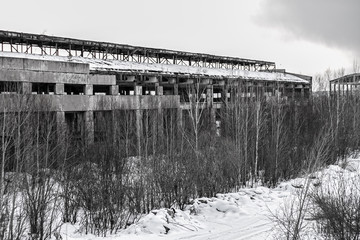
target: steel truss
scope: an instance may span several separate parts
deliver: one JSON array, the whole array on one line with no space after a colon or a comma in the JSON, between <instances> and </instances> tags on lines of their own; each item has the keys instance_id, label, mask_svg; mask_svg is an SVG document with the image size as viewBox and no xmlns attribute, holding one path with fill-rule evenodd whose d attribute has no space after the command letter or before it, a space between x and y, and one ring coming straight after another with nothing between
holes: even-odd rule
<instances>
[{"instance_id":1,"label":"steel truss","mask_svg":"<svg viewBox=\"0 0 360 240\"><path fill-rule=\"evenodd\" d=\"M171 50L150 48L127 45L66 38L43 35L15 32L4 31L0 30L0 51L57 56L65 56L70 57L74 56L107 60L115 60L128 61L142 63L173 64L178 65L211 68L229 69L251 71L271 71L277 68L273 62L245 59L241 58L218 56L206 54L177 51Z\"/></svg>"}]
</instances>

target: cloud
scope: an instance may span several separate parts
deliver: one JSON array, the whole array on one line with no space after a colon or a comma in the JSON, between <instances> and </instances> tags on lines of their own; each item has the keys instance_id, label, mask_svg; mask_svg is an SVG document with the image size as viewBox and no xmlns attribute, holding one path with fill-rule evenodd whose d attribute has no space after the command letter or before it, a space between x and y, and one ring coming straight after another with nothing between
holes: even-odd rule
<instances>
[{"instance_id":1,"label":"cloud","mask_svg":"<svg viewBox=\"0 0 360 240\"><path fill-rule=\"evenodd\" d=\"M263 26L281 29L285 31L285 33L290 34L294 37L322 43L328 46L348 50L354 56L360 57L360 0L265 0L261 6L260 14L257 18L257 23Z\"/></svg>"}]
</instances>

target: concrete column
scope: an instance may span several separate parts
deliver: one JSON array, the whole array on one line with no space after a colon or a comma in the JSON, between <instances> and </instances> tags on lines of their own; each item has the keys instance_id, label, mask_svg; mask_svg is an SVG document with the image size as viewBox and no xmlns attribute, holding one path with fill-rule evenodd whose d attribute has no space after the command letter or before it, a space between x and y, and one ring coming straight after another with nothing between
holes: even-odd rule
<instances>
[{"instance_id":1,"label":"concrete column","mask_svg":"<svg viewBox=\"0 0 360 240\"><path fill-rule=\"evenodd\" d=\"M279 97L285 97L286 96L285 91L285 84L283 84L285 83L281 84L281 96Z\"/></svg>"},{"instance_id":2,"label":"concrete column","mask_svg":"<svg viewBox=\"0 0 360 240\"><path fill-rule=\"evenodd\" d=\"M119 86L117 85L111 85L110 88L110 95L118 95L119 93Z\"/></svg>"},{"instance_id":3,"label":"concrete column","mask_svg":"<svg viewBox=\"0 0 360 240\"><path fill-rule=\"evenodd\" d=\"M136 133L137 143L138 155L140 156L142 152L141 146L142 134L143 130L142 117L142 111L141 109L137 109L135 110L136 126ZM142 95L142 86L139 86L135 84L134 87L134 93L137 97L138 96Z\"/></svg>"},{"instance_id":4,"label":"concrete column","mask_svg":"<svg viewBox=\"0 0 360 240\"><path fill-rule=\"evenodd\" d=\"M163 94L163 86L156 86L156 95L162 96Z\"/></svg>"},{"instance_id":5,"label":"concrete column","mask_svg":"<svg viewBox=\"0 0 360 240\"><path fill-rule=\"evenodd\" d=\"M278 92L277 87L278 89L277 84L273 83L271 83L269 87L271 87L271 93L272 91L271 96L275 97L273 96L277 96L276 93Z\"/></svg>"},{"instance_id":6,"label":"concrete column","mask_svg":"<svg viewBox=\"0 0 360 240\"><path fill-rule=\"evenodd\" d=\"M208 85L206 89L206 97L207 107L212 107L213 105L213 85Z\"/></svg>"},{"instance_id":7,"label":"concrete column","mask_svg":"<svg viewBox=\"0 0 360 240\"><path fill-rule=\"evenodd\" d=\"M332 96L332 83L330 81L329 88L330 92L330 96Z\"/></svg>"},{"instance_id":8,"label":"concrete column","mask_svg":"<svg viewBox=\"0 0 360 240\"><path fill-rule=\"evenodd\" d=\"M65 112L61 111L62 112L56 112L56 127L57 141L60 142L64 141L66 136L66 127L65 116Z\"/></svg>"},{"instance_id":9,"label":"concrete column","mask_svg":"<svg viewBox=\"0 0 360 240\"><path fill-rule=\"evenodd\" d=\"M183 111L180 106L178 109L177 107L177 126L179 134L183 133L182 132L183 126Z\"/></svg>"},{"instance_id":10,"label":"concrete column","mask_svg":"<svg viewBox=\"0 0 360 240\"><path fill-rule=\"evenodd\" d=\"M55 86L55 94L58 95L64 95L64 84L60 83L56 83Z\"/></svg>"},{"instance_id":11,"label":"concrete column","mask_svg":"<svg viewBox=\"0 0 360 240\"><path fill-rule=\"evenodd\" d=\"M60 129L65 127L65 112L61 111L57 112L56 113L56 118L57 130L62 130Z\"/></svg>"},{"instance_id":12,"label":"concrete column","mask_svg":"<svg viewBox=\"0 0 360 240\"><path fill-rule=\"evenodd\" d=\"M157 115L157 127L155 122L154 127L156 127L157 131L157 139L155 140L159 141L162 139L163 139L164 134L163 127L163 112L161 98L158 98ZM163 94L163 86L159 86L159 83L155 83L155 91L157 96L162 96Z\"/></svg>"},{"instance_id":13,"label":"concrete column","mask_svg":"<svg viewBox=\"0 0 360 240\"><path fill-rule=\"evenodd\" d=\"M86 84L85 89L85 95L93 95L93 85L91 84Z\"/></svg>"},{"instance_id":14,"label":"concrete column","mask_svg":"<svg viewBox=\"0 0 360 240\"><path fill-rule=\"evenodd\" d=\"M32 83L28 82L22 82L21 87L21 93L24 94L31 94L32 92Z\"/></svg>"},{"instance_id":15,"label":"concrete column","mask_svg":"<svg viewBox=\"0 0 360 240\"><path fill-rule=\"evenodd\" d=\"M142 86L135 85L134 88L134 95L142 95Z\"/></svg>"},{"instance_id":16,"label":"concrete column","mask_svg":"<svg viewBox=\"0 0 360 240\"><path fill-rule=\"evenodd\" d=\"M301 89L301 96L303 99L305 94L304 91L304 86L302 86Z\"/></svg>"},{"instance_id":17,"label":"concrete column","mask_svg":"<svg viewBox=\"0 0 360 240\"><path fill-rule=\"evenodd\" d=\"M179 95L178 86L178 84L174 84L173 87L174 85L174 95Z\"/></svg>"},{"instance_id":18,"label":"concrete column","mask_svg":"<svg viewBox=\"0 0 360 240\"><path fill-rule=\"evenodd\" d=\"M213 106L213 85L208 85L206 91L206 95L207 107L209 111L210 117L209 123L212 129L216 130L216 117L215 110Z\"/></svg>"},{"instance_id":19,"label":"concrete column","mask_svg":"<svg viewBox=\"0 0 360 240\"><path fill-rule=\"evenodd\" d=\"M135 109L136 127L136 134L137 142L138 156L141 156L142 151L141 150L141 141L143 129L142 118L142 110L138 109L136 111Z\"/></svg>"},{"instance_id":20,"label":"concrete column","mask_svg":"<svg viewBox=\"0 0 360 240\"><path fill-rule=\"evenodd\" d=\"M164 129L163 114L163 110L161 106L161 104L159 104L158 111L157 121L158 127L157 125L158 129L158 139L160 140L165 138L163 138L164 134Z\"/></svg>"},{"instance_id":21,"label":"concrete column","mask_svg":"<svg viewBox=\"0 0 360 240\"><path fill-rule=\"evenodd\" d=\"M94 141L94 118L93 111L86 111L85 114L85 142L88 144L92 144Z\"/></svg>"},{"instance_id":22,"label":"concrete column","mask_svg":"<svg viewBox=\"0 0 360 240\"><path fill-rule=\"evenodd\" d=\"M117 121L116 116L115 110L113 108L111 111L111 124L112 122L111 129L112 140L115 144L117 141L117 136L118 132L116 131L118 131L116 121Z\"/></svg>"},{"instance_id":23,"label":"concrete column","mask_svg":"<svg viewBox=\"0 0 360 240\"><path fill-rule=\"evenodd\" d=\"M228 92L229 88L228 84L224 84L226 85L223 87L221 95L222 99L223 102L226 103L228 102Z\"/></svg>"},{"instance_id":24,"label":"concrete column","mask_svg":"<svg viewBox=\"0 0 360 240\"><path fill-rule=\"evenodd\" d=\"M255 92L255 90L253 82L248 82L245 84L246 98L248 98L249 101L253 99Z\"/></svg>"},{"instance_id":25,"label":"concrete column","mask_svg":"<svg viewBox=\"0 0 360 240\"><path fill-rule=\"evenodd\" d=\"M164 98L158 98L157 115L157 131L158 137L157 139L159 140L163 139L164 133L163 129L164 127L163 120L163 116L162 99ZM158 96L162 96L163 94L163 87L161 86L156 86L156 95Z\"/></svg>"}]
</instances>

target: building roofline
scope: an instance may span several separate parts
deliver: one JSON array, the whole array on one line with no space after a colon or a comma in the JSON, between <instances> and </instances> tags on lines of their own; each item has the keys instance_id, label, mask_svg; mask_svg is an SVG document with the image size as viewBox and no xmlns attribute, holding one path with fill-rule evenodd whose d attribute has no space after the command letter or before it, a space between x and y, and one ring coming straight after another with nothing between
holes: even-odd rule
<instances>
[{"instance_id":1,"label":"building roofline","mask_svg":"<svg viewBox=\"0 0 360 240\"><path fill-rule=\"evenodd\" d=\"M40 34L34 34L0 30L0 43L20 44L33 45L58 48L67 50L88 51L94 51L105 52L111 54L123 54L141 56L151 57L155 58L174 59L186 61L198 61L210 63L215 62L223 64L236 64L246 66L253 66L266 70L275 68L275 62L249 59L236 57L220 56L208 54L164 49L135 46L124 44L120 44L105 42L94 41L52 36Z\"/></svg>"},{"instance_id":2,"label":"building roofline","mask_svg":"<svg viewBox=\"0 0 360 240\"><path fill-rule=\"evenodd\" d=\"M338 81L347 79L352 78L355 76L355 77L360 76L360 73L352 73L354 74L350 74L334 79L330 80L330 82L336 82Z\"/></svg>"}]
</instances>

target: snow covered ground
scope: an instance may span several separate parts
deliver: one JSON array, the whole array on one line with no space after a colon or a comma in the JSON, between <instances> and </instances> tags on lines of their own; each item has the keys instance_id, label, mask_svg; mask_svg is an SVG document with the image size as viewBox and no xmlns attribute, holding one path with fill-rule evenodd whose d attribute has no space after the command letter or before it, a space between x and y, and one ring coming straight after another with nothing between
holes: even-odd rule
<instances>
[{"instance_id":1,"label":"snow covered ground","mask_svg":"<svg viewBox=\"0 0 360 240\"><path fill-rule=\"evenodd\" d=\"M220 194L213 198L202 198L196 199L192 205L188 206L186 211L177 210L167 209L154 210L149 214L140 219L138 223L131 226L116 236L107 237L107 239L136 239L140 240L145 239L192 239L196 240L205 239L266 239L272 230L272 224L268 217L270 213L268 208L272 209L276 208L279 203L290 194L289 190L259 187L252 189L242 189L236 193ZM64 225L61 232L64 239L103 239L88 235L86 236L76 232L76 227L69 225ZM165 232L168 228L168 233Z\"/></svg>"},{"instance_id":2,"label":"snow covered ground","mask_svg":"<svg viewBox=\"0 0 360 240\"><path fill-rule=\"evenodd\" d=\"M115 235L104 238L97 237L80 233L78 228L69 224L62 225L61 233L64 239L68 240L83 239L91 240L100 239L110 240L117 239L135 240L154 239L191 239L195 240L216 239L238 239L254 240L273 239L277 233L272 215L289 201L294 198L295 194L304 183L305 178L297 178L280 184L277 188L270 189L265 187L247 188L241 189L235 193L219 194L215 197L211 198L201 198L194 200L193 204L189 205L185 211L169 209L163 209L155 210L143 217L135 224ZM349 178L355 176L359 176L360 170L360 158L358 159L348 159L347 164L337 165L332 165L318 172L312 174L311 181L311 186L316 187L320 181L322 184L331 183L328 179L336 179L340 175Z\"/></svg>"}]
</instances>

